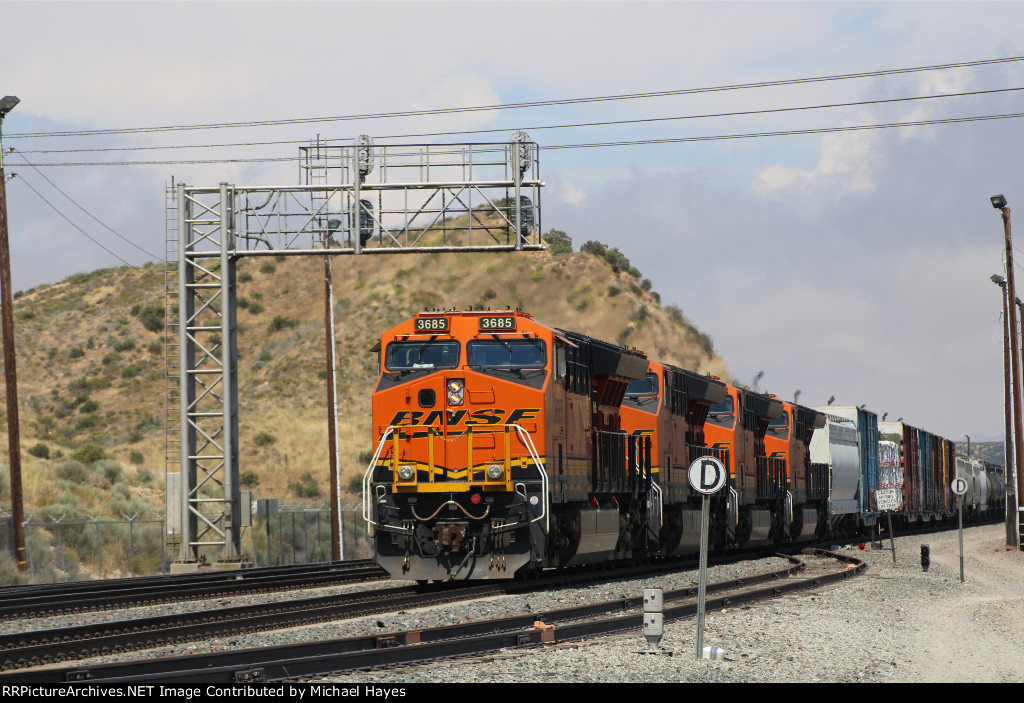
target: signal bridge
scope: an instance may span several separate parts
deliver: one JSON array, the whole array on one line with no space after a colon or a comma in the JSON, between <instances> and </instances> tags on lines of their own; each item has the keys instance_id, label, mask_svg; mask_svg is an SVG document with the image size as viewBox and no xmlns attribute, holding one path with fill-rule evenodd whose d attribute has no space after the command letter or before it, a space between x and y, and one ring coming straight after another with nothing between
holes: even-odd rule
<instances>
[{"instance_id":1,"label":"signal bridge","mask_svg":"<svg viewBox=\"0 0 1024 703\"><path fill-rule=\"evenodd\" d=\"M236 263L245 256L318 255L373 255L471 251L507 251L542 250L538 147L524 132L516 132L508 143L375 145L366 135L345 146L318 139L299 149L299 185L287 186L192 186L180 183L167 188L165 228L166 256L165 310L166 330L166 451L168 538L177 549L176 571L192 570L208 559L224 569L246 564L240 545L241 528L249 524L249 495L239 490Z\"/></svg>"}]
</instances>

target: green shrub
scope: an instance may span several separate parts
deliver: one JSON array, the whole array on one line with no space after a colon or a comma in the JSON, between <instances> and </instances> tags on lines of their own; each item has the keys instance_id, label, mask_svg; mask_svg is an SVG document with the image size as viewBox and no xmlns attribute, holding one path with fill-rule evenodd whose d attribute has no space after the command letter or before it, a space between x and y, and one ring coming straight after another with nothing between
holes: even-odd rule
<instances>
[{"instance_id":1,"label":"green shrub","mask_svg":"<svg viewBox=\"0 0 1024 703\"><path fill-rule=\"evenodd\" d=\"M58 464L54 467L54 475L59 479L67 480L76 484L84 484L88 477L89 472L84 463L73 458L71 460L65 461Z\"/></svg>"},{"instance_id":2,"label":"green shrub","mask_svg":"<svg viewBox=\"0 0 1024 703\"><path fill-rule=\"evenodd\" d=\"M29 449L28 453L36 457L44 459L50 459L50 452L48 446L42 443L38 443Z\"/></svg>"},{"instance_id":3,"label":"green shrub","mask_svg":"<svg viewBox=\"0 0 1024 703\"><path fill-rule=\"evenodd\" d=\"M237 277L237 281L244 283L252 281L253 279L252 275L247 271L239 273Z\"/></svg>"},{"instance_id":4,"label":"green shrub","mask_svg":"<svg viewBox=\"0 0 1024 703\"><path fill-rule=\"evenodd\" d=\"M300 476L299 481L295 482L289 482L288 488L296 497L305 498L319 498L322 494L321 488L311 472L307 471Z\"/></svg>"},{"instance_id":5,"label":"green shrub","mask_svg":"<svg viewBox=\"0 0 1024 703\"><path fill-rule=\"evenodd\" d=\"M271 262L268 261L263 263L260 267L259 272L267 274L272 274L276 272L276 266Z\"/></svg>"},{"instance_id":6,"label":"green shrub","mask_svg":"<svg viewBox=\"0 0 1024 703\"><path fill-rule=\"evenodd\" d=\"M91 444L87 444L70 455L70 459L74 462L90 465L94 463L108 458L105 452L101 447Z\"/></svg>"},{"instance_id":7,"label":"green shrub","mask_svg":"<svg viewBox=\"0 0 1024 703\"><path fill-rule=\"evenodd\" d=\"M130 463L137 466L142 464L144 461L144 456L141 452L134 450L130 451L129 459Z\"/></svg>"},{"instance_id":8,"label":"green shrub","mask_svg":"<svg viewBox=\"0 0 1024 703\"><path fill-rule=\"evenodd\" d=\"M99 471L111 485L121 482L123 478L123 468L120 463L115 460L109 459L103 459L98 461L94 465L94 469Z\"/></svg>"},{"instance_id":9,"label":"green shrub","mask_svg":"<svg viewBox=\"0 0 1024 703\"><path fill-rule=\"evenodd\" d=\"M86 399L79 407L79 412L84 413L92 413L96 411L99 407L97 401L90 399Z\"/></svg>"},{"instance_id":10,"label":"green shrub","mask_svg":"<svg viewBox=\"0 0 1024 703\"><path fill-rule=\"evenodd\" d=\"M357 474L350 477L347 488L347 492L355 494L361 493L363 486L363 475Z\"/></svg>"},{"instance_id":11,"label":"green shrub","mask_svg":"<svg viewBox=\"0 0 1024 703\"><path fill-rule=\"evenodd\" d=\"M130 338L126 339L117 340L113 345L114 352L121 352L136 349L136 344L134 340Z\"/></svg>"},{"instance_id":12,"label":"green shrub","mask_svg":"<svg viewBox=\"0 0 1024 703\"><path fill-rule=\"evenodd\" d=\"M142 308L138 315L139 321L143 324L144 328L151 332L159 332L163 330L165 322L164 319L165 315L163 307L158 305L150 305Z\"/></svg>"},{"instance_id":13,"label":"green shrub","mask_svg":"<svg viewBox=\"0 0 1024 703\"><path fill-rule=\"evenodd\" d=\"M80 358L84 356L84 350L79 347L72 347L68 352L68 358L73 359Z\"/></svg>"},{"instance_id":14,"label":"green shrub","mask_svg":"<svg viewBox=\"0 0 1024 703\"><path fill-rule=\"evenodd\" d=\"M20 572L15 562L5 550L0 550L0 585L22 585L26 584L28 580L28 576Z\"/></svg>"},{"instance_id":15,"label":"green shrub","mask_svg":"<svg viewBox=\"0 0 1024 703\"><path fill-rule=\"evenodd\" d=\"M294 319L283 316L275 316L271 323L268 326L268 332L276 332L286 328L294 328L298 326L298 321Z\"/></svg>"},{"instance_id":16,"label":"green shrub","mask_svg":"<svg viewBox=\"0 0 1024 703\"><path fill-rule=\"evenodd\" d=\"M266 432L259 432L253 439L254 444L259 447L263 447L271 445L276 442L276 438L272 435Z\"/></svg>"},{"instance_id":17,"label":"green shrub","mask_svg":"<svg viewBox=\"0 0 1024 703\"><path fill-rule=\"evenodd\" d=\"M563 231L555 229L551 229L548 233L542 235L542 240L547 244L549 252L553 255L571 253L573 249L571 237Z\"/></svg>"},{"instance_id":18,"label":"green shrub","mask_svg":"<svg viewBox=\"0 0 1024 703\"><path fill-rule=\"evenodd\" d=\"M259 476L255 471L247 470L240 473L239 478L240 487L251 489L259 485Z\"/></svg>"}]
</instances>

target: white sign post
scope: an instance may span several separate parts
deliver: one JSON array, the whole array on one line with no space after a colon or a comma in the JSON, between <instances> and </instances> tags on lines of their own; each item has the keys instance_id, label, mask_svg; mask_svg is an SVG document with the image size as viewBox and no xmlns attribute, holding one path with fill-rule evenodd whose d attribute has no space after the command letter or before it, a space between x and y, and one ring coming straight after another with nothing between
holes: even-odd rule
<instances>
[{"instance_id":1,"label":"white sign post","mask_svg":"<svg viewBox=\"0 0 1024 703\"><path fill-rule=\"evenodd\" d=\"M876 500L876 507L878 511L886 513L888 527L890 538L890 544L893 563L896 563L894 536L891 519L891 511L898 510L899 500L899 489L893 488L887 489L880 489L875 492Z\"/></svg>"},{"instance_id":2,"label":"white sign post","mask_svg":"<svg viewBox=\"0 0 1024 703\"><path fill-rule=\"evenodd\" d=\"M720 490L726 483L729 474L719 459L710 456L697 458L688 469L688 477L691 487L702 495L702 513L698 593L698 622L696 652L696 659L703 659L703 640L705 617L707 569L707 558L709 535L709 497Z\"/></svg>"},{"instance_id":3,"label":"white sign post","mask_svg":"<svg viewBox=\"0 0 1024 703\"><path fill-rule=\"evenodd\" d=\"M967 481L962 477L956 477L951 484L951 490L957 497L958 509L959 531L960 565L960 577L961 583L965 583L964 570L963 526L963 505L962 496L966 493L968 486Z\"/></svg>"}]
</instances>

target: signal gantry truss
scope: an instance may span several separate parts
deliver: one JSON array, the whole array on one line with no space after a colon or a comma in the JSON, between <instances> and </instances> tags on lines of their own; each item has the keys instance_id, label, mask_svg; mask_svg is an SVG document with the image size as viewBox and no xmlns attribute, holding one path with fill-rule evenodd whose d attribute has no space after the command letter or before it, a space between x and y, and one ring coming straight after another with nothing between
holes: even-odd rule
<instances>
[{"instance_id":1,"label":"signal gantry truss","mask_svg":"<svg viewBox=\"0 0 1024 703\"><path fill-rule=\"evenodd\" d=\"M411 253L542 250L538 146L519 131L508 144L376 145L365 135L345 146L319 140L299 149L300 186L242 187L221 183L218 187L170 186L166 199L167 440L166 445L168 533L178 548L178 564L186 567L212 557L225 566L245 562L240 543L241 527L249 522L239 483L236 291L236 263L241 256L402 254Z\"/></svg>"}]
</instances>

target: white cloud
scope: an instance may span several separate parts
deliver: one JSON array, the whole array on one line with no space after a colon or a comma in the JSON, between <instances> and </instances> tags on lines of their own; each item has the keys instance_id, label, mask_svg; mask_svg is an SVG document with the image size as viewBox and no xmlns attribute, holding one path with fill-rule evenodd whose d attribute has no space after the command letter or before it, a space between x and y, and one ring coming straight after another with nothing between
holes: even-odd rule
<instances>
[{"instance_id":1,"label":"white cloud","mask_svg":"<svg viewBox=\"0 0 1024 703\"><path fill-rule=\"evenodd\" d=\"M761 170L750 185L762 199L810 196L817 191L850 192L861 195L867 195L874 191L876 183L873 171L882 166L882 156L878 151L879 135L873 131L865 130L824 134L820 140L820 157L814 169L810 170L778 164L773 164ZM864 112L857 120L845 122L841 127L873 123L875 118Z\"/></svg>"}]
</instances>

